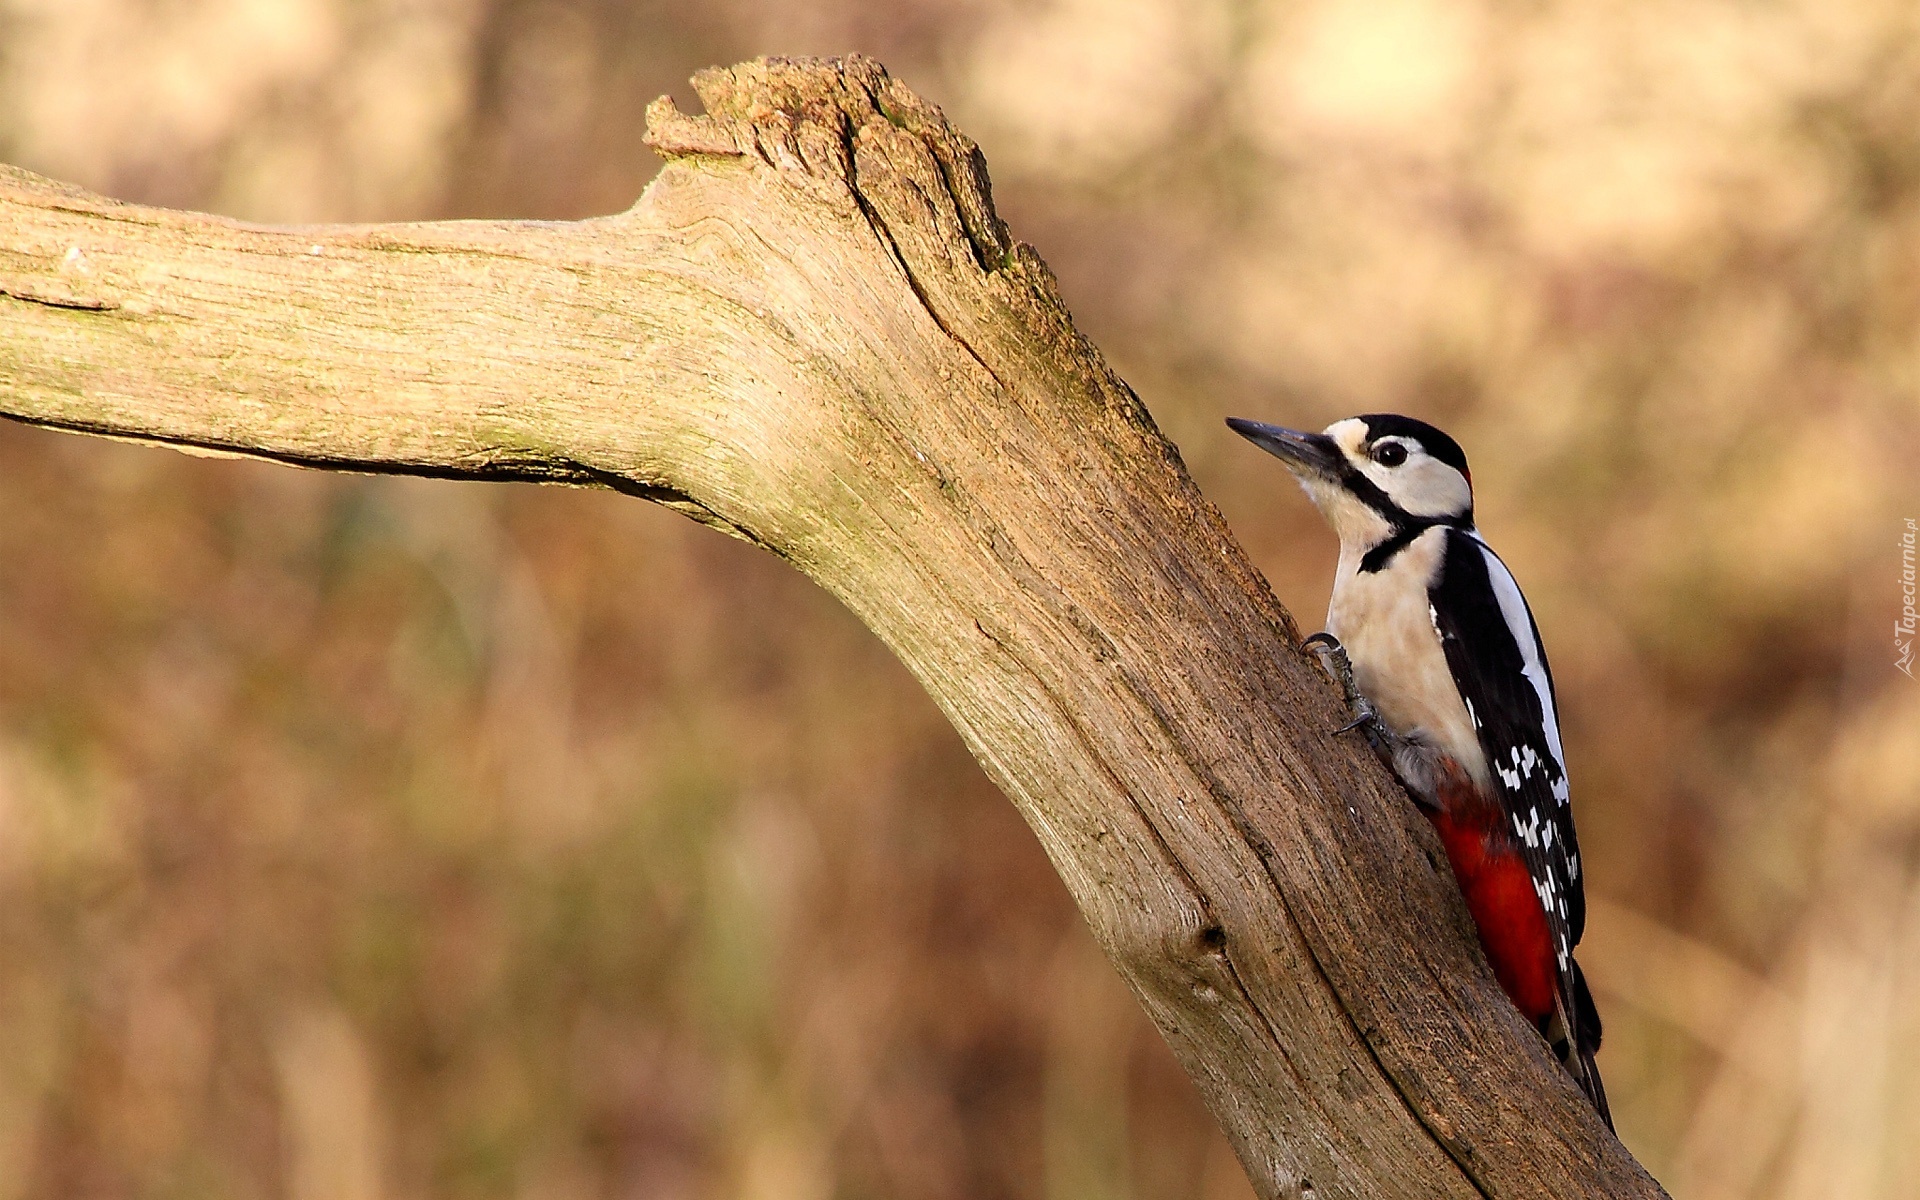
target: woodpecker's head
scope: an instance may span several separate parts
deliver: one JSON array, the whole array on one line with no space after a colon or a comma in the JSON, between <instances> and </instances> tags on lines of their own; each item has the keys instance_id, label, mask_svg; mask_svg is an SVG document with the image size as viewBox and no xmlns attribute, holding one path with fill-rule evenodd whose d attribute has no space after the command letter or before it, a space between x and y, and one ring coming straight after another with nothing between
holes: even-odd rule
<instances>
[{"instance_id":1,"label":"woodpecker's head","mask_svg":"<svg viewBox=\"0 0 1920 1200\"><path fill-rule=\"evenodd\" d=\"M1334 423L1321 433L1308 433L1236 418L1226 421L1232 429L1282 460L1345 543L1367 549L1406 529L1440 523L1471 529L1473 521L1470 476L1463 451L1449 435L1424 422L1394 414L1364 414Z\"/></svg>"}]
</instances>

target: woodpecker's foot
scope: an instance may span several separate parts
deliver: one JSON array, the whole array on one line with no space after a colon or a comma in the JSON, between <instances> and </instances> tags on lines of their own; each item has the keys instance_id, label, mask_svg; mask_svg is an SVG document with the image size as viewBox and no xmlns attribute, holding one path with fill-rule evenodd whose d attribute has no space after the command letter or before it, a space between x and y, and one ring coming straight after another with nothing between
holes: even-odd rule
<instances>
[{"instance_id":1,"label":"woodpecker's foot","mask_svg":"<svg viewBox=\"0 0 1920 1200\"><path fill-rule=\"evenodd\" d=\"M1359 730L1376 751L1384 752L1390 747L1391 735L1372 704L1359 693L1355 684L1349 655L1338 639L1329 633L1322 631L1309 636L1300 645L1315 652L1340 686L1345 704L1353 718L1333 731L1336 735Z\"/></svg>"}]
</instances>

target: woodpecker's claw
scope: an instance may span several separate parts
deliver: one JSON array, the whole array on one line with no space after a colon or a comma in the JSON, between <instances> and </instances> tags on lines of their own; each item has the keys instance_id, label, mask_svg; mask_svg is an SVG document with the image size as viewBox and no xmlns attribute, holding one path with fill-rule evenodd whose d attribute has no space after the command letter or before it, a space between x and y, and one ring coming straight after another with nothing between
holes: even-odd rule
<instances>
[{"instance_id":1,"label":"woodpecker's claw","mask_svg":"<svg viewBox=\"0 0 1920 1200\"><path fill-rule=\"evenodd\" d=\"M1358 698L1352 706L1357 714L1353 719L1337 727L1333 732L1337 735L1365 728L1371 741L1373 727L1378 725L1380 720L1377 713L1364 698Z\"/></svg>"},{"instance_id":2,"label":"woodpecker's claw","mask_svg":"<svg viewBox=\"0 0 1920 1200\"><path fill-rule=\"evenodd\" d=\"M1329 633L1323 631L1311 635L1302 641L1301 648L1313 650L1341 688L1344 700L1350 710L1355 712L1370 711L1370 706L1363 711L1364 700L1359 694L1355 685L1349 655L1338 639Z\"/></svg>"},{"instance_id":3,"label":"woodpecker's claw","mask_svg":"<svg viewBox=\"0 0 1920 1200\"><path fill-rule=\"evenodd\" d=\"M1384 744L1388 732L1373 705L1358 691L1354 681L1350 658L1343 645L1332 634L1322 631L1303 639L1301 647L1315 652L1340 686L1344 702L1354 718L1332 731L1336 736L1359 729L1371 744L1377 748Z\"/></svg>"},{"instance_id":4,"label":"woodpecker's claw","mask_svg":"<svg viewBox=\"0 0 1920 1200\"><path fill-rule=\"evenodd\" d=\"M1330 633L1323 631L1315 633L1304 639L1301 644L1301 649L1312 650L1319 658L1323 667L1329 671L1342 689L1343 697L1351 710L1357 697L1357 691L1354 684L1349 656L1340 641Z\"/></svg>"},{"instance_id":5,"label":"woodpecker's claw","mask_svg":"<svg viewBox=\"0 0 1920 1200\"><path fill-rule=\"evenodd\" d=\"M1390 757L1394 740L1387 727L1366 697L1355 695L1350 702L1350 708L1355 714L1353 719L1333 730L1335 736L1358 730L1377 753Z\"/></svg>"}]
</instances>

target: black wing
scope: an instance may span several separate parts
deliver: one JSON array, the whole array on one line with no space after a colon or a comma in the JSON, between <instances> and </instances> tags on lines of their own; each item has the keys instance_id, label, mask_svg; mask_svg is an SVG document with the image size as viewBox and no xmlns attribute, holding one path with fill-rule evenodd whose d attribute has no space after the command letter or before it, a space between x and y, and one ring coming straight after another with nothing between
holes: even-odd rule
<instances>
[{"instance_id":1,"label":"black wing","mask_svg":"<svg viewBox=\"0 0 1920 1200\"><path fill-rule=\"evenodd\" d=\"M1539 892L1554 939L1562 988L1571 1015L1571 955L1584 930L1584 891L1559 737L1551 674L1529 609L1504 564L1474 534L1450 528L1443 568L1429 590L1433 617L1453 679L1467 703L1496 790L1511 824L1510 830Z\"/></svg>"},{"instance_id":2,"label":"black wing","mask_svg":"<svg viewBox=\"0 0 1920 1200\"><path fill-rule=\"evenodd\" d=\"M1566 1042L1556 1048L1606 1123L1613 1126L1595 1058L1602 1032L1598 1012L1572 953L1585 928L1584 890L1549 665L1531 613L1513 578L1492 550L1470 532L1450 528L1443 568L1429 589L1430 609L1452 677L1465 700L1516 846L1527 866L1543 906L1556 955L1560 1013Z\"/></svg>"}]
</instances>

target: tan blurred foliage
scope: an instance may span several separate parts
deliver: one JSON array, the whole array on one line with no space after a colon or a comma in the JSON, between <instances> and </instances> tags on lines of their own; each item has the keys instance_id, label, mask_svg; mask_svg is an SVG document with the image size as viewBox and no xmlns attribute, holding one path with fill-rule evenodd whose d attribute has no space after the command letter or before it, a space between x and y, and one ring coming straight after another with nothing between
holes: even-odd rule
<instances>
[{"instance_id":1,"label":"tan blurred foliage","mask_svg":"<svg viewBox=\"0 0 1920 1200\"><path fill-rule=\"evenodd\" d=\"M1893 669L1902 526L1920 511L1920 15L1904 1L1141 0L619 3L614 0L0 0L0 157L122 197L279 221L586 215L627 206L655 166L639 142L642 105L700 66L766 53L872 52L982 141L1009 221L1053 264L1082 323L1138 389L1306 626L1323 608L1333 541L1276 466L1223 433L1228 412L1314 426L1357 410L1403 409L1449 427L1474 457L1482 526L1525 582L1554 657L1595 904L1586 958L1610 1026L1603 1060L1625 1140L1680 1197L1907 1197L1920 1190L1920 686ZM995 1197L1226 1200L1246 1188L1167 1052L1098 957L1034 843L908 678L843 611L775 561L619 496L296 474L4 428L0 444L0 1200L29 1197Z\"/></svg>"}]
</instances>

